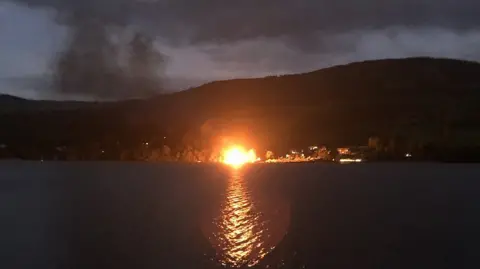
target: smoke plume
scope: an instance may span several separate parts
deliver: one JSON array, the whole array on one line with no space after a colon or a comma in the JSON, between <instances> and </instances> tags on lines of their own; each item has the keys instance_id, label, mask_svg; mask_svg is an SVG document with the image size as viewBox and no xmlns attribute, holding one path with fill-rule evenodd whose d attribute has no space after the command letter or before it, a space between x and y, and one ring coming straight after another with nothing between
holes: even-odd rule
<instances>
[{"instance_id":1,"label":"smoke plume","mask_svg":"<svg viewBox=\"0 0 480 269\"><path fill-rule=\"evenodd\" d=\"M164 63L162 55L154 49L153 37L149 37L146 33L137 31L132 35L132 20L131 7L134 2L129 0L109 1L84 0L79 1L46 0L40 1L18 0L32 7L54 7L57 11L57 23L69 26L70 30L67 42L64 50L56 54L53 82L57 93L79 95L102 99L120 99L145 97L158 93L161 89L161 77L160 72Z\"/></svg>"}]
</instances>

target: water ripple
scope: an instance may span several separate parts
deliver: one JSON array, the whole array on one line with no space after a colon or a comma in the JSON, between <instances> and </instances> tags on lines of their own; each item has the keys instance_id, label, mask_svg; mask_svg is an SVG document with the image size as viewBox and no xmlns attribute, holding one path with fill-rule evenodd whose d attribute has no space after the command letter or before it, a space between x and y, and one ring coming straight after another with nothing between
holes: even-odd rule
<instances>
[{"instance_id":1,"label":"water ripple","mask_svg":"<svg viewBox=\"0 0 480 269\"><path fill-rule=\"evenodd\" d=\"M214 235L218 243L217 247L221 250L219 256L219 260L223 265L227 265L235 267L252 266L256 264L268 253L273 249L273 247L267 248L265 243L269 235L266 225L267 221L264 219L262 214L258 211L244 180L237 172L231 178L226 193L226 198L222 206L221 215L213 221L217 228L217 232Z\"/></svg>"}]
</instances>

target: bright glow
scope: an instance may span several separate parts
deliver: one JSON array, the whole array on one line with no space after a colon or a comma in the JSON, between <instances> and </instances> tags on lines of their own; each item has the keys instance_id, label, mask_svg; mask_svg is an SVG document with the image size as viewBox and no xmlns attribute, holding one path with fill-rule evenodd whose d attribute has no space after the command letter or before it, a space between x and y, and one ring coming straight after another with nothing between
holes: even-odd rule
<instances>
[{"instance_id":1,"label":"bright glow","mask_svg":"<svg viewBox=\"0 0 480 269\"><path fill-rule=\"evenodd\" d=\"M409 153L407 153L406 152L405 157L409 158L413 156Z\"/></svg>"},{"instance_id":2,"label":"bright glow","mask_svg":"<svg viewBox=\"0 0 480 269\"><path fill-rule=\"evenodd\" d=\"M347 158L343 159L340 159L339 162L342 163L356 163L354 162L358 163L364 161L361 159L354 159Z\"/></svg>"},{"instance_id":3,"label":"bright glow","mask_svg":"<svg viewBox=\"0 0 480 269\"><path fill-rule=\"evenodd\" d=\"M350 153L350 149L348 148L338 148L337 150L339 154L341 154L345 155Z\"/></svg>"},{"instance_id":4,"label":"bright glow","mask_svg":"<svg viewBox=\"0 0 480 269\"><path fill-rule=\"evenodd\" d=\"M252 163L257 161L256 152L252 149L251 149L247 152L243 147L239 146L234 146L232 147L227 149L223 151L223 163L230 165L234 167L239 167L247 163Z\"/></svg>"}]
</instances>

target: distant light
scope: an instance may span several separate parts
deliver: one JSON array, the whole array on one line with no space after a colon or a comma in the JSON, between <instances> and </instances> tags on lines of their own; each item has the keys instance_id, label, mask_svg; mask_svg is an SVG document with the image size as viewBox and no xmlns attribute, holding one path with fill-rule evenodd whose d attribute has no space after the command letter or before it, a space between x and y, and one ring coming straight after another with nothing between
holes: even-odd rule
<instances>
[{"instance_id":1,"label":"distant light","mask_svg":"<svg viewBox=\"0 0 480 269\"><path fill-rule=\"evenodd\" d=\"M347 158L343 159L340 159L339 162L342 163L359 163L363 161L362 159L356 159Z\"/></svg>"},{"instance_id":2,"label":"distant light","mask_svg":"<svg viewBox=\"0 0 480 269\"><path fill-rule=\"evenodd\" d=\"M337 149L338 153L343 154L348 154L350 153L350 149L348 148L339 148Z\"/></svg>"},{"instance_id":3,"label":"distant light","mask_svg":"<svg viewBox=\"0 0 480 269\"><path fill-rule=\"evenodd\" d=\"M405 157L409 158L413 156L411 155L413 154L407 153L406 152Z\"/></svg>"},{"instance_id":4,"label":"distant light","mask_svg":"<svg viewBox=\"0 0 480 269\"><path fill-rule=\"evenodd\" d=\"M147 146L149 146L149 143L147 142L143 143Z\"/></svg>"},{"instance_id":5,"label":"distant light","mask_svg":"<svg viewBox=\"0 0 480 269\"><path fill-rule=\"evenodd\" d=\"M164 136L164 140L165 139L168 137Z\"/></svg>"}]
</instances>

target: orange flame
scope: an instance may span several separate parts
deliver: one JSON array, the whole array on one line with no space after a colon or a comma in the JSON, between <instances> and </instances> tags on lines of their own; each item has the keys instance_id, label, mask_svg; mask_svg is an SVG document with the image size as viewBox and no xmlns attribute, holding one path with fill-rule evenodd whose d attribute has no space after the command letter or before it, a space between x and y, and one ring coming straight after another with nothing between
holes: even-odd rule
<instances>
[{"instance_id":1,"label":"orange flame","mask_svg":"<svg viewBox=\"0 0 480 269\"><path fill-rule=\"evenodd\" d=\"M234 146L229 148L228 148L223 151L223 163L230 165L234 167L240 167L247 163L252 163L256 161L257 159L255 151L251 149L247 151L241 146Z\"/></svg>"}]
</instances>

